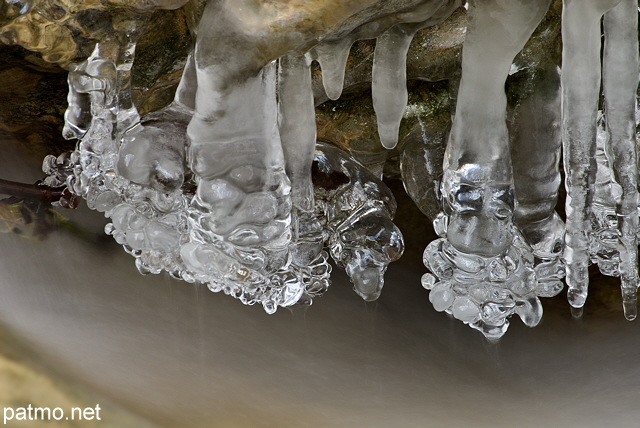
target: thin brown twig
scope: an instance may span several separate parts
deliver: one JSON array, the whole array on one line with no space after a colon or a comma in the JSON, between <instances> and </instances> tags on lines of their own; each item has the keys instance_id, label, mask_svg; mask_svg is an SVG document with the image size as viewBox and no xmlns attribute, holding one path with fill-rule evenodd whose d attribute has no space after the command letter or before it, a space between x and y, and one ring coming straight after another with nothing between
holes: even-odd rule
<instances>
[{"instance_id":1,"label":"thin brown twig","mask_svg":"<svg viewBox=\"0 0 640 428\"><path fill-rule=\"evenodd\" d=\"M6 194L17 197L22 198L42 200L50 202L59 200L63 195L64 187L53 188L45 185L29 184L0 179L0 194Z\"/></svg>"}]
</instances>

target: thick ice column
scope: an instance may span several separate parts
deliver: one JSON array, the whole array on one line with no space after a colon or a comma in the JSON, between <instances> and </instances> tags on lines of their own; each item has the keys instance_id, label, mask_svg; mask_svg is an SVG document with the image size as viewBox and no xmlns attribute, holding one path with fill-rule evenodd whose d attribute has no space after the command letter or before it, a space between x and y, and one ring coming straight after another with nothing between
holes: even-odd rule
<instances>
[{"instance_id":1,"label":"thick ice column","mask_svg":"<svg viewBox=\"0 0 640 428\"><path fill-rule=\"evenodd\" d=\"M604 15L604 26L605 38L603 68L603 84L605 100L605 114L615 181L621 186L622 194L616 205L619 235L620 271L624 311L626 318L630 320L635 319L637 315L638 261L638 244L636 236L638 225L638 197L637 180L638 174L635 123L635 112L636 92L638 85L638 23L637 2L633 0L624 0Z\"/></svg>"},{"instance_id":2,"label":"thick ice column","mask_svg":"<svg viewBox=\"0 0 640 428\"><path fill-rule=\"evenodd\" d=\"M202 213L209 217L207 224L215 235L226 236L229 241L240 246L263 246L282 249L286 248L289 238L289 184L284 173L284 160L278 130L275 91L276 79L274 62L255 76L248 79L232 90L218 112L220 116L213 122L204 121L197 110L189 125L188 132L190 139L189 160L192 171L196 174L198 187L195 201L210 211ZM204 79L198 76L199 89Z\"/></svg>"},{"instance_id":3,"label":"thick ice column","mask_svg":"<svg viewBox=\"0 0 640 428\"><path fill-rule=\"evenodd\" d=\"M429 297L436 310L449 312L456 318L481 331L487 338L497 339L506 332L509 316L516 312L527 326L534 326L540 321L542 313L531 251L513 224L514 188L506 120L506 98L504 87L514 57L520 51L547 10L551 0L503 2L496 0L470 1L469 23L463 54L463 68L455 115L443 166L444 174L441 188L446 217L438 219L434 223L439 233L447 238L434 241L425 249L424 263L440 281L430 275L423 276L423 286L432 290Z\"/></svg>"},{"instance_id":4,"label":"thick ice column","mask_svg":"<svg viewBox=\"0 0 640 428\"><path fill-rule=\"evenodd\" d=\"M278 87L279 100L278 104L280 133L285 160L285 168L291 183L291 196L293 205L302 211L312 211L314 206L313 195L313 185L311 179L311 168L315 151L316 137L315 110L311 80L310 59L305 56L290 55L280 58L278 70L279 74Z\"/></svg>"},{"instance_id":5,"label":"thick ice column","mask_svg":"<svg viewBox=\"0 0 640 428\"><path fill-rule=\"evenodd\" d=\"M513 208L513 182L506 119L506 100L504 85L514 57L522 48L548 8L550 0L528 1L521 0L505 4L494 0L470 3L470 20L463 53L463 72L458 95L458 100L444 164L443 197L448 198L455 204L459 201L465 206L454 210L451 216L447 235L450 242L461 251L492 256L501 252L511 243L508 236Z\"/></svg>"},{"instance_id":6,"label":"thick ice column","mask_svg":"<svg viewBox=\"0 0 640 428\"><path fill-rule=\"evenodd\" d=\"M206 282L213 291L224 291L237 297L246 303L261 303L267 312L272 313L280 306L287 306L297 302L305 289L294 276L280 270L287 269L290 259L289 246L292 242L290 185L284 169L284 159L278 128L278 108L276 100L276 65L274 61L267 64L252 34L241 34L232 14L239 11L226 2L209 2L199 26L194 58L197 87L195 99L195 111L187 128L187 163L194 175L197 190L189 208L190 230L189 241L181 247L181 256L194 278Z\"/></svg>"},{"instance_id":7,"label":"thick ice column","mask_svg":"<svg viewBox=\"0 0 640 428\"><path fill-rule=\"evenodd\" d=\"M567 190L566 209L566 247L565 251L566 269L566 282L569 288L567 296L572 307L579 308L584 305L588 291L589 238L591 226L590 217L596 169L596 126L598 95L600 84L600 18L603 12L594 6L594 2L587 2L576 0L564 0L562 22L563 33L562 106L562 133L564 154L565 186Z\"/></svg>"},{"instance_id":8,"label":"thick ice column","mask_svg":"<svg viewBox=\"0 0 640 428\"><path fill-rule=\"evenodd\" d=\"M538 296L553 297L563 288L564 266L562 259L562 251L564 247L564 224L555 211L561 179L559 168L561 151L560 116L560 76L558 68L553 64L542 64L534 69L520 71L527 76L518 80L523 82L513 89L529 95L519 99L508 117L509 133L516 199L516 207L514 213L514 221L531 247L536 258L535 269L539 287Z\"/></svg>"}]
</instances>

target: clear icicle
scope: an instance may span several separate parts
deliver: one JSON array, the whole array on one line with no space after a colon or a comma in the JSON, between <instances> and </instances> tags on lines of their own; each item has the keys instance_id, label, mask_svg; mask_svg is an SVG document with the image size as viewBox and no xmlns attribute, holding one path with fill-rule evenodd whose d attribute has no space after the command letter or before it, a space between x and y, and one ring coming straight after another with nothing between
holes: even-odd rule
<instances>
[{"instance_id":1,"label":"clear icicle","mask_svg":"<svg viewBox=\"0 0 640 428\"><path fill-rule=\"evenodd\" d=\"M415 31L407 32L403 26L394 26L377 38L372 71L372 96L374 109L376 113L379 136L384 148L391 149L397 145L400 125L408 99L408 94L406 84L406 56Z\"/></svg>"},{"instance_id":2,"label":"clear icicle","mask_svg":"<svg viewBox=\"0 0 640 428\"><path fill-rule=\"evenodd\" d=\"M564 223L555 212L561 180L559 168L559 161L561 157L560 112L560 72L555 66L539 64L536 68L521 71L519 82L513 84L512 89L516 93L526 87L530 92L515 103L508 115L508 125L516 200L514 215L514 221L528 243L532 248L535 259L534 266L538 283L537 295L543 297L552 297L559 293L564 286L563 281L565 268L562 257L562 251L564 247Z\"/></svg>"},{"instance_id":3,"label":"clear icicle","mask_svg":"<svg viewBox=\"0 0 640 428\"><path fill-rule=\"evenodd\" d=\"M327 95L331 100L337 100L340 96L343 90L345 71L346 65L351 47L354 41L352 37L348 36L339 40L322 43L313 48L310 52L313 58L318 61L322 70L322 79L324 88Z\"/></svg>"},{"instance_id":4,"label":"clear icicle","mask_svg":"<svg viewBox=\"0 0 640 428\"><path fill-rule=\"evenodd\" d=\"M605 99L605 110L613 168L615 179L622 189L622 195L616 207L619 235L621 285L625 317L630 320L636 319L637 313L638 266L637 261L638 244L637 239L638 218L637 211L638 197L637 180L638 174L635 127L635 96L638 84L638 25L637 2L633 0L623 0L619 5L607 12L604 16L605 41L603 67L603 84Z\"/></svg>"},{"instance_id":5,"label":"clear icicle","mask_svg":"<svg viewBox=\"0 0 640 428\"><path fill-rule=\"evenodd\" d=\"M316 139L316 134L314 100L311 81L310 60L305 56L295 56L291 55L280 58L279 63L278 89L279 99L278 103L280 132L285 161L286 172L291 182L291 196L293 205L301 211L312 211L314 206L313 195L313 185L311 179L311 167L314 155Z\"/></svg>"},{"instance_id":6,"label":"clear icicle","mask_svg":"<svg viewBox=\"0 0 640 428\"><path fill-rule=\"evenodd\" d=\"M284 173L284 161L277 126L277 108L275 94L276 76L274 63L266 66L257 76L253 76L234 88L221 107L234 113L222 115L214 124L201 120L196 111L188 127L190 139L189 153L191 169L196 174L197 192L192 204L193 211L190 215L193 223L192 245L203 245L203 251L208 251L219 244L228 246L223 251L232 258L253 257L264 258L256 272L263 276L272 273L285 264L290 238L290 216L289 183ZM199 263L188 250L183 257L186 263L196 269ZM225 266L219 273L221 278L231 274L241 278L244 273L227 271ZM206 265L205 272L213 269L215 265ZM198 76L199 89L202 79ZM225 243L219 242L222 235Z\"/></svg>"},{"instance_id":7,"label":"clear icicle","mask_svg":"<svg viewBox=\"0 0 640 428\"><path fill-rule=\"evenodd\" d=\"M460 6L462 2L458 0L426 1L419 5L412 11L404 14L401 23L390 28L377 37L372 70L372 97L378 125L378 132L381 142L385 148L392 149L397 145L400 124L408 101L408 94L406 86L406 57L412 40L416 32L422 28L440 23L448 14L451 9Z\"/></svg>"},{"instance_id":8,"label":"clear icicle","mask_svg":"<svg viewBox=\"0 0 640 428\"><path fill-rule=\"evenodd\" d=\"M637 21L637 4L631 0L607 3L591 1L564 0L563 17L563 69L562 76L563 98L563 138L567 196L566 208L567 216L565 259L567 263L568 302L576 309L584 305L588 290L588 245L595 242L595 260L602 261L598 251L604 242L598 228L594 240L591 235L589 220L594 212L595 222L606 223L599 206L604 199L596 193L596 175L596 117L601 75L600 56L601 37L600 30L601 17L605 14L605 50L603 62L606 128L605 149L610 161L613 176L621 191L621 195L609 195L609 201L616 203L616 218L611 222L617 225L618 231L612 238L616 244L619 258L618 269L622 278L622 290L625 314L629 320L636 317L638 275L637 260L637 162L635 128L635 94L638 82ZM601 263L610 274L618 274L611 266Z\"/></svg>"},{"instance_id":9,"label":"clear icicle","mask_svg":"<svg viewBox=\"0 0 640 428\"><path fill-rule=\"evenodd\" d=\"M619 276L620 255L618 245L618 223L616 213L616 201L620 199L622 192L621 188L615 181L610 159L612 153L608 153L610 146L608 133L605 126L605 118L603 113L599 112L596 143L596 160L597 166L591 220L591 225L592 234L590 242L590 257L592 262L597 264L601 273L608 276Z\"/></svg>"},{"instance_id":10,"label":"clear icicle","mask_svg":"<svg viewBox=\"0 0 640 428\"><path fill-rule=\"evenodd\" d=\"M114 49L119 53L116 61L117 83L117 96L118 100L117 119L117 127L120 132L123 132L141 119L133 103L130 90L132 74L132 70L135 54L137 35L125 34L123 40L118 43L114 43Z\"/></svg>"},{"instance_id":11,"label":"clear icicle","mask_svg":"<svg viewBox=\"0 0 640 428\"><path fill-rule=\"evenodd\" d=\"M291 201L295 209L292 210L292 223L291 264L287 270L296 273L305 290L303 301L311 302L313 297L321 293L329 287L329 275L331 268L327 261L327 253L323 251L323 244L327 236L323 230L321 221L317 218L314 201L314 190L311 175L316 143L315 112L310 70L311 58L307 56L289 55L280 58L278 70L278 105L279 115L278 119L286 172L291 182Z\"/></svg>"},{"instance_id":12,"label":"clear icicle","mask_svg":"<svg viewBox=\"0 0 640 428\"><path fill-rule=\"evenodd\" d=\"M590 218L596 167L595 153L596 143L596 121L599 85L600 81L600 18L602 14L589 2L573 0L564 0L562 22L563 33L562 108L562 130L564 154L565 186L567 190L566 209L566 248L564 253L566 264L566 282L568 286L568 299L571 306L577 308L584 306L588 291L588 250L590 234Z\"/></svg>"}]
</instances>

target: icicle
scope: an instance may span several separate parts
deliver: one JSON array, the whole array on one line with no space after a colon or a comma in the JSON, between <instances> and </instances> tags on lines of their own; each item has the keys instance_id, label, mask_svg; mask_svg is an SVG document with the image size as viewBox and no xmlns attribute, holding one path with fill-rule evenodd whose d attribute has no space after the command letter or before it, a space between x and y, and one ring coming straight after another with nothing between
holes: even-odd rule
<instances>
[{"instance_id":1,"label":"icicle","mask_svg":"<svg viewBox=\"0 0 640 428\"><path fill-rule=\"evenodd\" d=\"M116 77L117 105L117 128L119 132L123 132L139 121L140 117L138 112L132 101L130 88L132 76L132 70L135 54L137 34L124 34L117 48L118 56L116 63L117 79Z\"/></svg>"},{"instance_id":2,"label":"icicle","mask_svg":"<svg viewBox=\"0 0 640 428\"><path fill-rule=\"evenodd\" d=\"M515 191L517 201L514 213L514 221L533 250L535 258L534 268L538 282L537 296L552 297L559 293L564 286L563 281L565 269L562 254L564 246L564 223L555 211L558 198L558 191L561 180L559 168L559 161L561 157L560 112L560 74L556 66L538 64L535 68L523 70L517 83L513 83L511 90L517 94L526 91L527 95L519 98L508 115L509 134Z\"/></svg>"},{"instance_id":3,"label":"icicle","mask_svg":"<svg viewBox=\"0 0 640 428\"><path fill-rule=\"evenodd\" d=\"M275 96L275 63L267 65L257 76L251 77L228 93L224 104L219 106L232 114L224 114L215 122L202 121L196 112L189 125L188 132L190 137L189 160L192 169L197 176L198 189L193 203L202 218L195 221L194 228L205 228L198 231L199 239L207 235L205 241L215 243L221 235L236 246L268 251L270 257L278 258L277 253L285 252L290 236L290 216L289 185L284 173L284 161L277 126L277 108ZM268 262L276 271L279 266L275 259ZM192 218L198 217L194 211Z\"/></svg>"},{"instance_id":4,"label":"icicle","mask_svg":"<svg viewBox=\"0 0 640 428\"><path fill-rule=\"evenodd\" d=\"M342 92L344 83L345 69L351 46L355 40L349 36L336 41L326 42L320 44L314 47L310 52L313 58L318 61L322 70L322 79L326 94L332 100L337 100L340 96Z\"/></svg>"},{"instance_id":5,"label":"icicle","mask_svg":"<svg viewBox=\"0 0 640 428\"><path fill-rule=\"evenodd\" d=\"M310 59L305 56L290 56L279 58L279 77L278 86L279 100L278 104L279 112L279 126L285 161L286 172L291 182L291 196L293 205L302 211L312 211L314 206L313 195L313 186L311 180L311 168L315 149L316 133L314 99L311 82Z\"/></svg>"},{"instance_id":6,"label":"icicle","mask_svg":"<svg viewBox=\"0 0 640 428\"><path fill-rule=\"evenodd\" d=\"M392 149L397 145L400 125L408 99L408 94L406 84L406 56L415 32L404 32L402 25L391 28L377 38L372 71L372 96L374 109L376 114L380 139L385 148Z\"/></svg>"},{"instance_id":7,"label":"icicle","mask_svg":"<svg viewBox=\"0 0 640 428\"><path fill-rule=\"evenodd\" d=\"M605 40L603 66L603 82L605 101L605 111L615 180L621 186L622 196L616 207L620 247L620 271L624 313L627 319L632 320L637 316L638 262L638 244L636 235L638 226L637 204L638 198L637 180L638 174L635 127L635 99L638 82L638 25L637 2L633 0L624 0L604 15L604 26Z\"/></svg>"},{"instance_id":8,"label":"icicle","mask_svg":"<svg viewBox=\"0 0 640 428\"><path fill-rule=\"evenodd\" d=\"M562 21L563 35L563 66L561 78L563 94L562 109L562 129L564 154L565 186L567 190L566 209L566 282L568 286L568 299L571 306L577 308L584 306L588 291L588 248L590 236L590 218L596 170L595 152L596 144L596 121L598 94L600 79L600 14L591 3L574 0L564 0Z\"/></svg>"},{"instance_id":9,"label":"icicle","mask_svg":"<svg viewBox=\"0 0 640 428\"><path fill-rule=\"evenodd\" d=\"M597 264L601 274L609 276L619 276L620 257L618 245L618 223L616 213L616 205L622 194L620 186L616 183L611 165L611 158L609 136L605 124L605 118L603 113L599 111L596 142L596 158L597 168L594 189L591 223L592 234L590 242L590 257L592 262Z\"/></svg>"},{"instance_id":10,"label":"icicle","mask_svg":"<svg viewBox=\"0 0 640 428\"><path fill-rule=\"evenodd\" d=\"M322 249L326 236L314 205L314 190L311 175L316 143L315 111L310 68L311 60L309 56L290 55L279 58L278 77L278 103L279 115L278 119L286 172L291 182L291 201L295 209L292 212L292 225L293 239L290 247L291 261L288 271L297 276L305 293L304 300L310 303L313 297L319 295L329 287L329 275L331 268L327 260L328 254Z\"/></svg>"}]
</instances>

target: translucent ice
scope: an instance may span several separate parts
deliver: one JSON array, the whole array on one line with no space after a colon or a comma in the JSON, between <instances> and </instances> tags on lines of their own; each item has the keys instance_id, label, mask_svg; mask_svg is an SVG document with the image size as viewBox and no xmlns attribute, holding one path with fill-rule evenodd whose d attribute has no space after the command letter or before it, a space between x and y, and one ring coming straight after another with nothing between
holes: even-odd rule
<instances>
[{"instance_id":1,"label":"translucent ice","mask_svg":"<svg viewBox=\"0 0 640 428\"><path fill-rule=\"evenodd\" d=\"M279 80L278 93L280 98L279 107L279 126L285 160L285 168L292 185L292 201L295 207L303 211L313 211L313 186L311 180L311 164L316 143L315 110L311 81L310 60L305 56L297 56L291 55L280 58L279 63Z\"/></svg>"},{"instance_id":2,"label":"translucent ice","mask_svg":"<svg viewBox=\"0 0 640 428\"><path fill-rule=\"evenodd\" d=\"M518 1L507 4L497 1L470 2L469 12L470 16L463 54L463 68L455 115L445 157L441 191L446 219L438 218L436 228L446 237L432 242L425 251L424 263L436 277L451 287L454 298L445 300L435 299L439 307L492 339L500 337L507 329L509 316L516 312L529 327L539 323L542 312L537 296L560 291L553 287L539 286L535 271L533 250L514 223L515 194L506 118L506 101L504 83L510 71L513 58L522 48L549 6L550 1ZM427 277L424 282L436 290L440 289L434 279ZM550 188L548 197L554 199L557 189ZM552 206L547 216L554 214Z\"/></svg>"},{"instance_id":3,"label":"translucent ice","mask_svg":"<svg viewBox=\"0 0 640 428\"><path fill-rule=\"evenodd\" d=\"M609 138L611 148L614 176L622 191L621 199L616 205L620 238L620 271L624 313L628 320L636 319L637 313L638 265L638 244L637 240L638 218L637 212L638 200L637 178L638 174L636 133L635 124L636 91L638 84L638 25L637 4L633 1L621 1L618 5L607 12L604 16L604 30L605 38L603 68L603 82Z\"/></svg>"},{"instance_id":4,"label":"translucent ice","mask_svg":"<svg viewBox=\"0 0 640 428\"><path fill-rule=\"evenodd\" d=\"M379 36L376 45L372 74L372 97L377 119L379 136L382 143L388 149L394 148L397 144L400 124L408 98L406 83L406 57L414 32L407 32L403 26L396 26Z\"/></svg>"},{"instance_id":5,"label":"translucent ice","mask_svg":"<svg viewBox=\"0 0 640 428\"><path fill-rule=\"evenodd\" d=\"M439 23L447 16L453 8L460 6L462 2L454 1L443 2L433 1L426 1L410 12L403 14L401 23L392 27L377 37L372 70L372 97L377 120L379 137L381 142L385 148L392 149L397 145L399 128L408 99L406 83L406 57L412 40L416 32L422 28Z\"/></svg>"},{"instance_id":6,"label":"translucent ice","mask_svg":"<svg viewBox=\"0 0 640 428\"><path fill-rule=\"evenodd\" d=\"M351 46L355 40L354 37L346 37L336 41L321 43L314 47L310 52L311 57L319 63L322 70L322 80L325 91L329 99L336 100L340 97L343 89L345 69Z\"/></svg>"},{"instance_id":7,"label":"translucent ice","mask_svg":"<svg viewBox=\"0 0 640 428\"><path fill-rule=\"evenodd\" d=\"M405 58L415 30L443 21L462 1L454 0L343 1L325 0L312 3L246 1L238 2L208 1L173 104L141 119L130 98L131 68L140 27L123 25L99 42L88 60L70 67L65 136L79 139L77 150L67 158L46 160L50 185L66 180L70 190L112 219L105 229L134 256L141 273L166 271L178 278L205 283L212 291L223 291L248 304L260 303L270 314L280 307L310 301L328 287L330 270L325 245L336 262L345 268L358 294L368 301L379 296L386 267L403 253L402 237L392 221L396 203L383 183L345 153L321 143L317 148L310 63L320 62L326 94L331 100L340 97L351 43L360 39L377 38L372 75L372 93L381 143L394 148L407 100ZM443 209L433 223L440 238L428 245L423 259L430 272L422 281L436 310L445 311L494 340L506 332L510 315L517 314L528 327L538 324L543 312L538 298L559 293L566 260L570 304L581 308L587 296L589 257L598 262L605 273L621 275L625 316L636 317L638 208L635 97L638 81L637 3L630 0L564 0L563 27L562 119L558 119L559 79L556 64L539 62L529 68L512 62L548 9L551 0L476 0L469 3L469 22L457 105L442 170L433 167L434 159L424 160L431 184L439 178ZM558 198L559 121L562 129L567 194L567 229L553 209ZM524 74L529 95L509 106L503 89L509 73ZM596 147L596 119L600 80L605 93L598 151ZM178 7L183 1L146 2L142 7ZM604 21L604 55L600 66L601 17ZM446 128L430 133L441 138Z\"/></svg>"},{"instance_id":8,"label":"translucent ice","mask_svg":"<svg viewBox=\"0 0 640 428\"><path fill-rule=\"evenodd\" d=\"M594 189L594 198L591 215L591 225L592 233L590 243L590 253L591 261L597 263L601 273L610 276L620 276L619 266L620 262L618 243L619 236L618 231L618 223L616 213L616 205L622 193L620 186L615 181L609 159L606 152L609 145L607 132L605 128L605 117L600 111L598 122L596 145L596 156L597 168Z\"/></svg>"},{"instance_id":9,"label":"translucent ice","mask_svg":"<svg viewBox=\"0 0 640 428\"><path fill-rule=\"evenodd\" d=\"M337 263L343 266L354 284L355 291L367 301L375 300L379 296L384 283L384 274L389 264L400 258L404 250L404 243L400 231L392 222L396 207L395 200L391 192L385 185L363 166L356 161L348 158L345 152L324 143L318 143L316 182L316 193L323 196L324 201L321 205L329 234L328 244L332 256Z\"/></svg>"},{"instance_id":10,"label":"translucent ice","mask_svg":"<svg viewBox=\"0 0 640 428\"><path fill-rule=\"evenodd\" d=\"M570 304L578 308L584 305L588 290L588 271L591 216L596 176L596 121L601 72L600 60L601 34L601 19L604 14L605 45L602 65L602 82L605 100L605 113L609 145L605 152L609 150L614 177L623 192L616 204L619 236L617 240L620 251L620 269L625 316L630 320L636 317L636 296L638 284L637 257L637 159L635 135L635 94L638 83L637 3L633 1L586 1L565 0L563 14L563 140L567 195L566 210L567 214L566 249L568 295Z\"/></svg>"},{"instance_id":11,"label":"translucent ice","mask_svg":"<svg viewBox=\"0 0 640 428\"><path fill-rule=\"evenodd\" d=\"M74 67L70 80L73 101L68 125L78 125L70 136L80 138L77 149L69 159L49 159L45 164L51 184L66 180L73 192L84 197L90 207L105 213L111 220L104 230L136 258L136 265L142 273L168 272L176 278L204 283L213 291L222 291L248 304L260 303L268 313L299 302L308 303L328 288L331 269L323 246L330 244L332 254L344 263L360 294L369 301L379 295L387 264L401 256L403 244L399 230L390 222L396 205L389 190L341 151L327 147L325 151L315 152L314 116L308 59L301 55L282 58L278 77L275 61L233 87L217 106L231 112L212 123L202 120L195 111L200 80L193 56L189 59L173 104L141 119L129 101L129 73L118 73L121 61L132 61L132 50L123 57L107 42L108 49L99 44L90 59ZM319 187L319 203L314 209L310 167L314 156L321 156L323 168L342 173L351 186ZM286 167L298 192L293 207Z\"/></svg>"}]
</instances>

